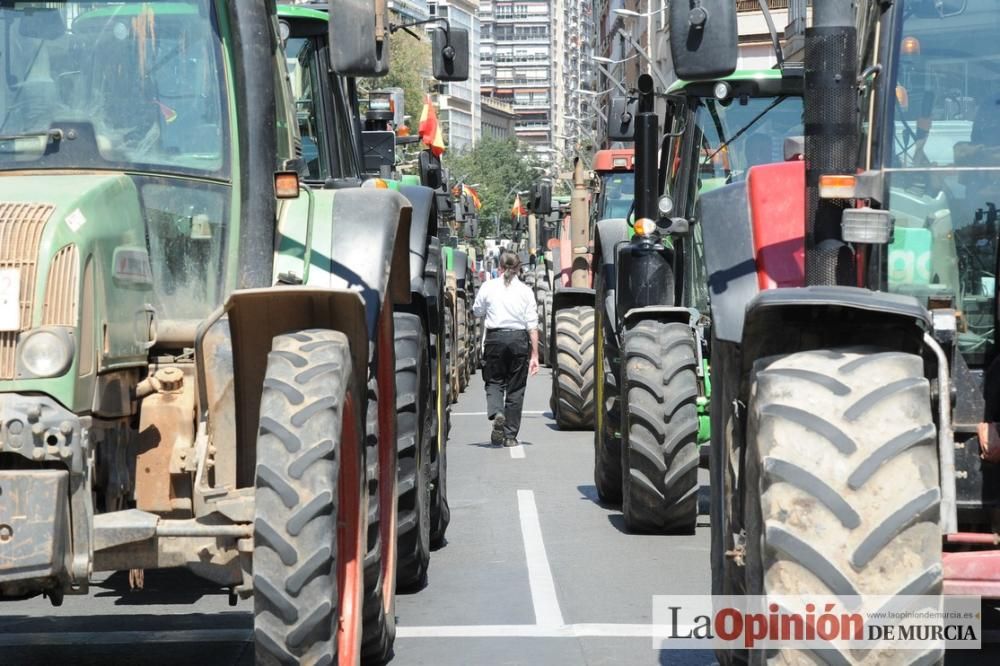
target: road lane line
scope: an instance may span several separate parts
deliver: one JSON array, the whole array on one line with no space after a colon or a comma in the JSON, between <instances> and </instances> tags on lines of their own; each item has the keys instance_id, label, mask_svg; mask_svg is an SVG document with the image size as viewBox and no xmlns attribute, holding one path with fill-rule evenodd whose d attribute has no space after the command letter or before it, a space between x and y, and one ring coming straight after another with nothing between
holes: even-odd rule
<instances>
[{"instance_id":1,"label":"road lane line","mask_svg":"<svg viewBox=\"0 0 1000 666\"><path fill-rule=\"evenodd\" d=\"M665 635L666 627L657 628L654 624L582 624L552 626L528 625L466 625L444 626L397 626L397 638L498 638L521 637L553 638L605 637L624 638L651 638Z\"/></svg>"},{"instance_id":2,"label":"road lane line","mask_svg":"<svg viewBox=\"0 0 1000 666\"><path fill-rule=\"evenodd\" d=\"M519 444L509 449L511 458L514 459L525 459L525 450L523 445Z\"/></svg>"},{"instance_id":3,"label":"road lane line","mask_svg":"<svg viewBox=\"0 0 1000 666\"><path fill-rule=\"evenodd\" d=\"M7 647L41 645L111 645L145 643L246 643L253 642L253 629L203 629L205 630L151 631L128 631L60 632L0 633L0 647Z\"/></svg>"},{"instance_id":4,"label":"road lane line","mask_svg":"<svg viewBox=\"0 0 1000 666\"><path fill-rule=\"evenodd\" d=\"M517 491L519 514L527 563L529 583L536 625L543 627L558 627L564 624L542 536L541 527L533 491L521 489Z\"/></svg>"},{"instance_id":5,"label":"road lane line","mask_svg":"<svg viewBox=\"0 0 1000 666\"><path fill-rule=\"evenodd\" d=\"M451 417L480 416L487 416L488 412L482 411L484 412L452 412ZM548 411L522 411L522 416L536 416L548 414Z\"/></svg>"}]
</instances>

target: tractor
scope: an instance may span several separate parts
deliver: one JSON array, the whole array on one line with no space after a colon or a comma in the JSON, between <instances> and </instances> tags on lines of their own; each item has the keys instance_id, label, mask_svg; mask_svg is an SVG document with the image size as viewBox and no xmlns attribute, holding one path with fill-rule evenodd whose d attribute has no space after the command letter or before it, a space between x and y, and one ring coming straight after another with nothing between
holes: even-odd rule
<instances>
[{"instance_id":1,"label":"tractor","mask_svg":"<svg viewBox=\"0 0 1000 666\"><path fill-rule=\"evenodd\" d=\"M655 134L644 140L660 146L659 167L645 164L658 153L639 149L636 158L636 192L656 192L657 199L636 200L636 217L659 221L657 225L639 225L650 234L636 233L627 220L611 218L598 222L595 265L602 267L595 280L600 324L597 344L599 389L602 406L595 425L595 483L602 500L621 503L625 522L630 531L691 532L697 517L697 469L710 438L709 405L711 397L709 342L711 330L701 224L672 224L674 211L683 211L683 218L692 220L699 194L744 178L752 165L780 161L784 138L801 134L801 85L784 81L777 70L741 71L721 79L674 83L667 91L666 132L661 143ZM653 132L658 124L639 117ZM622 204L618 218L631 211ZM655 186L646 185L646 178L654 178Z\"/></svg>"},{"instance_id":2,"label":"tractor","mask_svg":"<svg viewBox=\"0 0 1000 666\"><path fill-rule=\"evenodd\" d=\"M182 0L170 3L71 2L2 7L8 72L0 93L5 112L0 131L0 167L6 171L0 250L0 413L0 488L9 500L0 506L5 535L0 562L0 598L15 599L42 594L58 605L66 594L85 594L93 571L127 570L138 587L145 569L184 567L241 597L253 595L257 661L357 661L362 651L378 658L391 654L396 483L394 307L410 301L408 249L411 203L397 193L341 186L337 191L311 188L273 2ZM378 75L387 67L383 18L366 1L339 2L329 27L351 25L352 41L339 36L321 66L345 75ZM437 59L466 58L467 53L441 50ZM375 584L364 575L374 558Z\"/></svg>"},{"instance_id":3,"label":"tractor","mask_svg":"<svg viewBox=\"0 0 1000 666\"><path fill-rule=\"evenodd\" d=\"M998 234L993 200L998 188L1000 132L995 124L1000 48L995 38L1000 9L990 0L901 0L894 2L827 0L813 4L809 29L804 2L791 3L784 49L773 36L782 84L802 91L803 137L788 137L782 151L788 161L752 166L745 177L700 194L689 221L701 226L711 314L711 556L714 594L760 594L767 600L790 594L834 594L866 600L876 596L966 594L1000 598L1000 552L997 548L1000 473L988 438L980 440L980 424L1000 421L996 349ZM682 79L714 79L733 71L737 55L736 10L730 1L671 4L669 17L673 64ZM924 650L893 653L894 663L940 663L945 658L941 642L929 642ZM853 655L832 644L838 661L873 663L885 654ZM759 657L730 651L718 655L723 665ZM771 658L794 662L802 656L781 647ZM716 97L730 96L719 84Z\"/></svg>"},{"instance_id":4,"label":"tractor","mask_svg":"<svg viewBox=\"0 0 1000 666\"><path fill-rule=\"evenodd\" d=\"M591 429L595 418L594 359L594 297L591 255L590 184L581 159L577 158L574 163L573 190L569 215L562 221L558 241L553 247L554 261L554 274L551 309L546 313L547 319L546 342L552 380L550 407L557 425L561 429Z\"/></svg>"},{"instance_id":5,"label":"tractor","mask_svg":"<svg viewBox=\"0 0 1000 666\"><path fill-rule=\"evenodd\" d=\"M393 189L404 195L412 207L409 247L410 302L396 306L393 312L398 455L398 526L395 577L400 589L413 590L426 585L431 547L441 544L451 515L447 505L445 470L448 408L445 396L438 392L438 345L442 324L438 305L442 299L435 191L420 184L420 176L402 176L399 180L376 178L367 180L365 185ZM322 65L318 54L328 51L327 6L315 4L308 6L278 6L303 145L310 169L306 181L314 188L335 187L346 180L358 182L373 174L361 172L361 151L373 135L384 140L384 132L358 132L356 79L333 74ZM367 591L378 578L376 558L365 558ZM381 536L369 529L370 550ZM334 136L349 136L352 141L333 141Z\"/></svg>"}]
</instances>

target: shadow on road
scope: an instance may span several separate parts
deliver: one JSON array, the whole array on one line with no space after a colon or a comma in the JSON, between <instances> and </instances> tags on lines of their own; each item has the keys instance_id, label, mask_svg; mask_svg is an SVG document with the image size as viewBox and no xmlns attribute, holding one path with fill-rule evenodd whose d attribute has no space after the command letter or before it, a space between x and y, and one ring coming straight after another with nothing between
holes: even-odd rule
<instances>
[{"instance_id":1,"label":"shadow on road","mask_svg":"<svg viewBox=\"0 0 1000 666\"><path fill-rule=\"evenodd\" d=\"M102 581L91 584L91 595L100 598L115 598L114 605L182 605L193 604L205 597L228 597L228 591L185 570L174 569L172 570L152 570L144 572L144 588L134 590L130 588L128 572L117 572Z\"/></svg>"}]
</instances>

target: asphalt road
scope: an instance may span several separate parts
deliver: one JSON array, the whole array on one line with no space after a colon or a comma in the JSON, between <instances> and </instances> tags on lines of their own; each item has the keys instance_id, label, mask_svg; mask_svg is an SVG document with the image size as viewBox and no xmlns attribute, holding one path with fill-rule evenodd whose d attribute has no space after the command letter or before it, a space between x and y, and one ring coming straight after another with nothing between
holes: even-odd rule
<instances>
[{"instance_id":1,"label":"asphalt road","mask_svg":"<svg viewBox=\"0 0 1000 666\"><path fill-rule=\"evenodd\" d=\"M448 461L452 521L445 546L433 554L428 586L418 593L397 598L398 632L394 666L427 665L672 664L697 666L716 663L709 651L654 651L650 634L653 594L706 594L710 591L708 515L707 496L702 488L702 515L695 535L676 537L625 535L619 511L598 503L592 477L592 432L560 433L547 413L549 377L546 370L529 382L520 447L513 449L490 448L481 379L475 378L454 409ZM100 666L119 664L253 664L250 601L229 607L227 595L182 572L147 572L145 589L131 592L124 573L98 579L89 597L67 597L62 607L53 609L42 599L0 605L0 665L63 663ZM1000 663L1000 657L965 653L948 663Z\"/></svg>"}]
</instances>

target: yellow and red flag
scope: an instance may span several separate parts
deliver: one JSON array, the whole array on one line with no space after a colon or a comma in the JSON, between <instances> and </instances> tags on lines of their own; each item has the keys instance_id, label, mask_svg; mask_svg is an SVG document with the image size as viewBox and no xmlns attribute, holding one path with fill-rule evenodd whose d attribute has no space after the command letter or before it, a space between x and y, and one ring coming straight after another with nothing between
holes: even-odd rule
<instances>
[{"instance_id":1,"label":"yellow and red flag","mask_svg":"<svg viewBox=\"0 0 1000 666\"><path fill-rule=\"evenodd\" d=\"M526 216L528 212L521 202L520 196L521 195L517 194L515 200L511 213L513 217Z\"/></svg>"},{"instance_id":2,"label":"yellow and red flag","mask_svg":"<svg viewBox=\"0 0 1000 666\"><path fill-rule=\"evenodd\" d=\"M429 147L431 151L435 156L439 157L444 153L446 149L441 128L437 118L437 114L429 94L428 93L421 114L418 129L418 133L423 143Z\"/></svg>"},{"instance_id":3,"label":"yellow and red flag","mask_svg":"<svg viewBox=\"0 0 1000 666\"><path fill-rule=\"evenodd\" d=\"M468 196L469 196L477 210L482 208L482 203L477 191L473 188L467 185L463 185L463 193Z\"/></svg>"}]
</instances>

